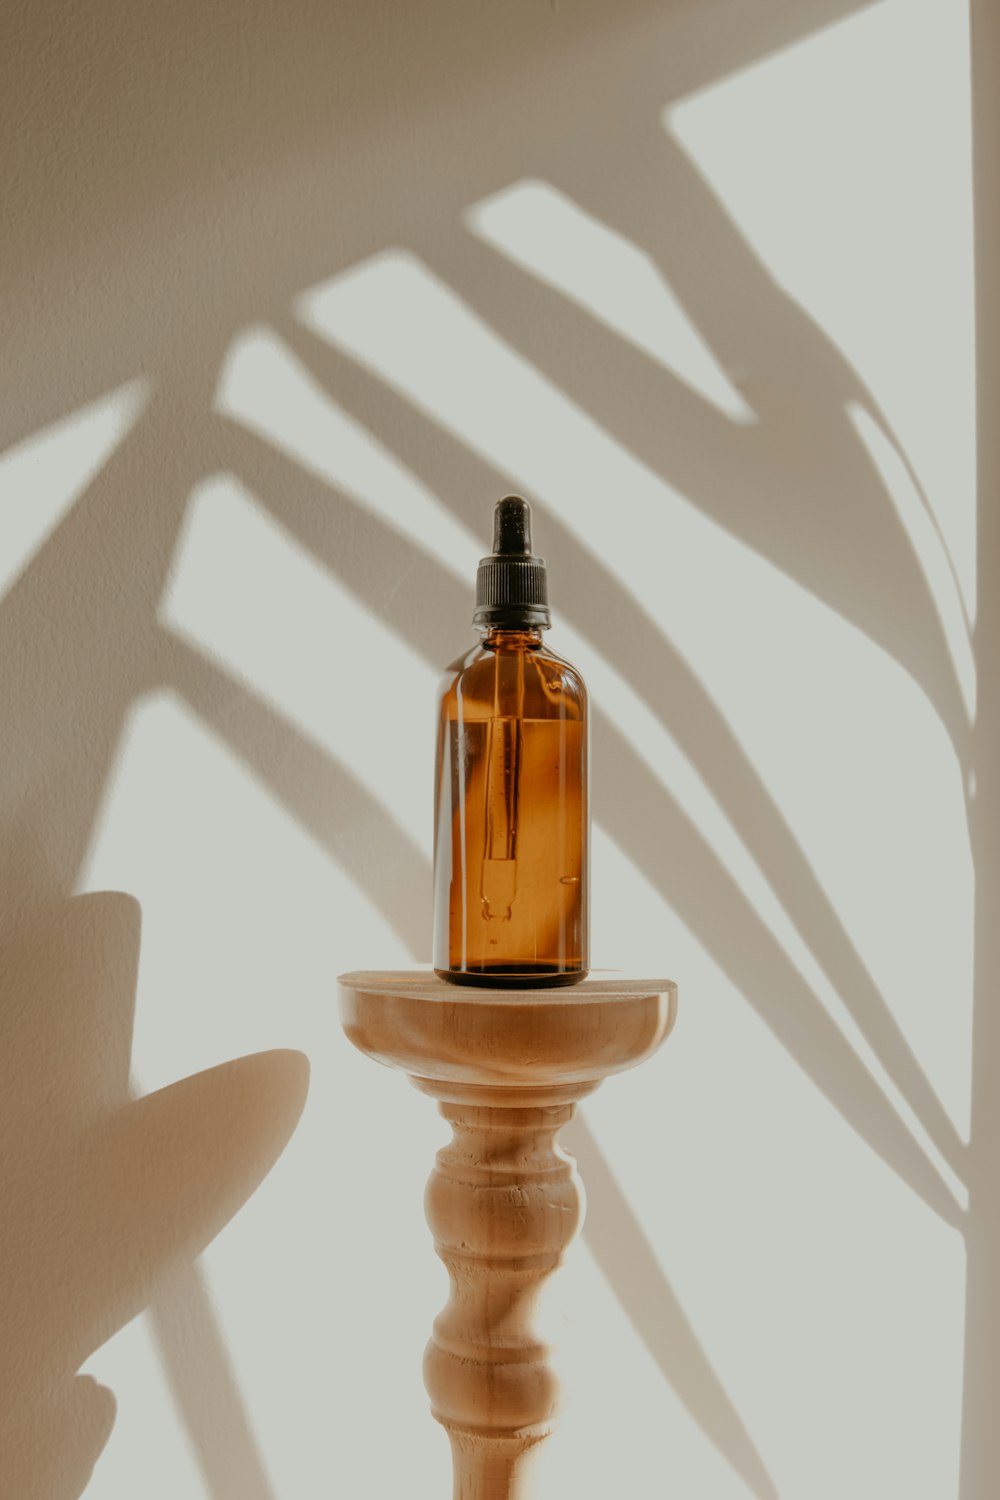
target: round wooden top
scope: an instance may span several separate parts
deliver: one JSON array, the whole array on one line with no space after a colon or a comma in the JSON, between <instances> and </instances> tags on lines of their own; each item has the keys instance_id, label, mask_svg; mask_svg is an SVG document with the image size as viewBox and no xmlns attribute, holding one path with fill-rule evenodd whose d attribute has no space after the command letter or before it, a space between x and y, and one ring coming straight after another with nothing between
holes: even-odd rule
<instances>
[{"instance_id":1,"label":"round wooden top","mask_svg":"<svg viewBox=\"0 0 1000 1500\"><path fill-rule=\"evenodd\" d=\"M576 985L531 989L452 985L428 969L398 971L359 971L339 977L341 1017L348 1037L363 1052L388 1066L400 1068L417 1078L499 1087L542 1088L596 1081L641 1062L657 1048L671 1030L676 1014L677 986L669 980L638 978L616 971L598 971Z\"/></svg>"},{"instance_id":2,"label":"round wooden top","mask_svg":"<svg viewBox=\"0 0 1000 1500\"><path fill-rule=\"evenodd\" d=\"M454 1002L458 1001L525 1004L536 1003L555 1003L576 1004L619 999L625 1000L663 995L676 997L677 985L668 979L637 977L619 970L591 971L588 977L576 984L536 988L461 984L457 985L444 980L430 967L408 970L378 971L354 971L338 976L338 984L342 989L389 995L405 995L417 1000Z\"/></svg>"}]
</instances>

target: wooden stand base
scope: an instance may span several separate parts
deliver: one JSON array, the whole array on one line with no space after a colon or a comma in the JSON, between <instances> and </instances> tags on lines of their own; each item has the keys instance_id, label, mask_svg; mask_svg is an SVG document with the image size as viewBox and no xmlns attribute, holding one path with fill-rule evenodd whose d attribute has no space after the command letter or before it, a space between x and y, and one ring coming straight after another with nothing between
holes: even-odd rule
<instances>
[{"instance_id":1,"label":"wooden stand base","mask_svg":"<svg viewBox=\"0 0 1000 1500\"><path fill-rule=\"evenodd\" d=\"M594 976L569 989L509 990L451 986L429 971L348 974L339 979L342 1020L350 1041L375 1060L407 1072L418 1088L434 1097L453 1130L453 1140L439 1152L426 1194L427 1219L452 1285L449 1302L436 1320L423 1367L433 1413L448 1432L453 1452L454 1500L529 1500L530 1464L539 1444L553 1429L559 1406L559 1389L547 1348L533 1331L533 1310L543 1281L559 1264L582 1219L582 1200L573 1160L557 1143L558 1131L571 1119L576 1103L608 1076L646 1059L668 1035L676 1014L676 987L668 981Z\"/></svg>"}]
</instances>

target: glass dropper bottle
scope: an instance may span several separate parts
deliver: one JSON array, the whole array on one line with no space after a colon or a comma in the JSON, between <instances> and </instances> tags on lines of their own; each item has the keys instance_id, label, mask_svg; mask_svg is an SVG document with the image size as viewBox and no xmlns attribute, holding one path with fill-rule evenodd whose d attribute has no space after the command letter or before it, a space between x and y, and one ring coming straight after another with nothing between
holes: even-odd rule
<instances>
[{"instance_id":1,"label":"glass dropper bottle","mask_svg":"<svg viewBox=\"0 0 1000 1500\"><path fill-rule=\"evenodd\" d=\"M440 688L435 799L434 968L453 983L531 987L575 983L587 974L589 926L588 855L589 833L587 693L578 670L543 645L542 632L550 626L545 563L532 552L531 513L526 500L509 495L495 506L493 552L478 565L475 622L481 641L448 668Z\"/></svg>"}]
</instances>

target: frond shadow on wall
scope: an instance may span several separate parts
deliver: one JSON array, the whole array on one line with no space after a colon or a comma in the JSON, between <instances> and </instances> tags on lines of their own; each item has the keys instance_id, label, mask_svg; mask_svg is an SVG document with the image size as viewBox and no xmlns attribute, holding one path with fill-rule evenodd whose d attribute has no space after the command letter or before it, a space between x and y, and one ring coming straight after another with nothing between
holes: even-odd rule
<instances>
[{"instance_id":1,"label":"frond shadow on wall","mask_svg":"<svg viewBox=\"0 0 1000 1500\"><path fill-rule=\"evenodd\" d=\"M412 406L291 324L284 311L296 292L386 244L410 243L491 325L630 451L895 655L934 702L964 764L978 765L981 791L969 823L985 829L983 729L973 744L931 600L879 481L842 419L845 400L872 398L818 328L776 288L668 136L650 133L672 83L662 54L615 39L570 74L549 41L530 70L565 95L565 130L517 137L499 130L492 161L448 157L447 192L420 212L393 210L391 194L356 193L360 211L332 244L306 204L295 252L248 251L230 286L212 232L171 291L183 315L151 354L126 306L114 337L98 338L86 371L59 370L11 431L21 436L104 385L146 362L158 385L149 410L0 607L0 631L8 645L0 673L9 731L1 808L19 807L29 838L4 830L9 885L19 902L65 898L73 888L129 703L153 684L169 684L248 763L281 804L352 872L418 954L426 924L406 893L426 881L424 860L351 774L214 663L164 634L156 619L187 496L200 477L225 465L245 480L324 565L337 570L339 517L353 503L239 428L210 416L215 380L231 338L245 323L268 316L341 404L351 409L468 524L473 512L455 494L494 496L506 481ZM559 298L459 235L460 211L486 193L528 174L552 180L651 255L723 363L774 361L753 399L772 435L803 422L814 445L817 504L849 497L839 554L792 544L782 520L805 492L773 466L755 435L733 432L660 370ZM653 669L637 685L699 766L885 1068L946 1160L960 1172L965 1156L953 1126L787 825L722 716L666 638L550 510L545 523L566 559L566 613L583 630L596 604L642 640ZM615 774L648 776L656 830L638 828L627 802L608 797L600 811L610 833L691 925L799 1065L868 1144L950 1223L960 1219L943 1179L677 803L633 757L610 724L598 725L602 755ZM759 1496L776 1492L759 1455L702 1350L683 1336L684 1317L662 1272L656 1277L634 1216L614 1255L602 1235L622 1196L592 1149L591 1241L632 1318L622 1267L641 1263L657 1306L649 1348L707 1434ZM986 1492L1000 1465L1000 1439L989 1435L980 1311L997 1307L995 1255L970 1260L965 1500ZM729 69L857 8L816 0L718 28L718 70ZM985 1080L1000 1052L983 1018L991 965L980 961L977 1008L977 1148L971 1244L996 1243L1000 1208L988 1171L996 1156L981 1120ZM188 1302L172 1293L171 1327L187 1318L190 1347L164 1351L185 1412L196 1404L191 1350L210 1355L217 1336L191 1277ZM449 577L409 558L406 576L441 600L440 623L422 622L421 650L440 665L454 637L442 622L466 611L466 598ZM247 1425L232 1463L210 1435L195 1436L210 1494L223 1500L239 1472L266 1494ZM512 64L533 39L512 27L493 49L463 35L471 79ZM34 354L28 327L15 324L7 357L55 367L56 337L40 319ZM262 109L269 154L289 147L306 121L268 97ZM371 579L396 567L401 539L369 517ZM435 51L435 25L427 25L411 56L390 58L405 85ZM581 6L574 42L608 38L600 6ZM705 299L702 253L711 244L729 300ZM403 594L383 613L412 633L415 609ZM636 213L637 201L683 204L683 219ZM620 7L615 26L627 40L647 8ZM81 755L73 738L81 721L100 729ZM683 851L686 884L661 854L663 846ZM672 18L690 40L698 25L681 5ZM90 1446L107 1434L108 1410L99 1403ZM614 150L639 164L634 177L614 171ZM223 1404L240 1411L234 1374L228 1372ZM299 44L316 52L315 14ZM608 84L624 59L627 90ZM364 603L378 609L383 596L372 583ZM379 858L355 856L371 835ZM980 832L979 861L995 858ZM755 509L734 503L749 487ZM418 87L433 91L434 63ZM360 109L365 88L347 90Z\"/></svg>"}]
</instances>

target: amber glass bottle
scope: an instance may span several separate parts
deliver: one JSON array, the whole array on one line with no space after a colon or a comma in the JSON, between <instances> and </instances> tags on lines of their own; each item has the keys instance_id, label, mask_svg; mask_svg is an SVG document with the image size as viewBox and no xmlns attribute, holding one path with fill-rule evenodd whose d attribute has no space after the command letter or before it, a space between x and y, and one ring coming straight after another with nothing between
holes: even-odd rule
<instances>
[{"instance_id":1,"label":"amber glass bottle","mask_svg":"<svg viewBox=\"0 0 1000 1500\"><path fill-rule=\"evenodd\" d=\"M434 968L455 983L525 986L572 984L587 975L589 930L588 845L589 838L587 693L577 669L544 647L541 632L550 625L544 562L532 555L530 510L525 500L509 496L495 506L493 554L479 563L475 619L482 640L448 669L440 688L435 801Z\"/></svg>"}]
</instances>

